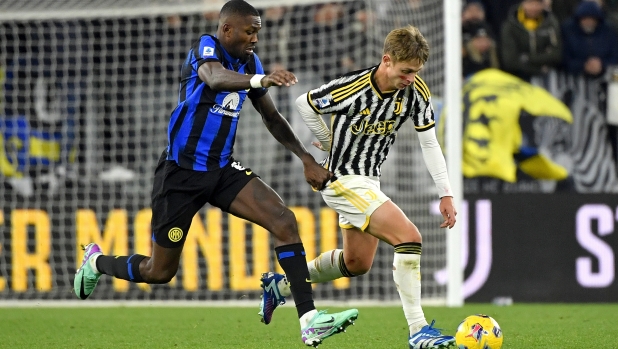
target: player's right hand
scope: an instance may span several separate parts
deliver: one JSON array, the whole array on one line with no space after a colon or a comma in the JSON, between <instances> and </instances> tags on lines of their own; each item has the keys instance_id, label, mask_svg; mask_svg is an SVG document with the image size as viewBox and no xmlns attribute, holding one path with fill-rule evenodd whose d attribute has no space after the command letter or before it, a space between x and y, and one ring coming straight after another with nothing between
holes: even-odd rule
<instances>
[{"instance_id":1,"label":"player's right hand","mask_svg":"<svg viewBox=\"0 0 618 349\"><path fill-rule=\"evenodd\" d=\"M268 75L265 76L261 81L262 86L266 88L273 86L289 86L293 85L299 81L294 74L288 71L284 70L277 70Z\"/></svg>"},{"instance_id":2,"label":"player's right hand","mask_svg":"<svg viewBox=\"0 0 618 349\"><path fill-rule=\"evenodd\" d=\"M305 178L312 188L317 191L322 190L331 179L335 175L326 169L316 162L315 161L309 164L305 164L304 169Z\"/></svg>"}]
</instances>

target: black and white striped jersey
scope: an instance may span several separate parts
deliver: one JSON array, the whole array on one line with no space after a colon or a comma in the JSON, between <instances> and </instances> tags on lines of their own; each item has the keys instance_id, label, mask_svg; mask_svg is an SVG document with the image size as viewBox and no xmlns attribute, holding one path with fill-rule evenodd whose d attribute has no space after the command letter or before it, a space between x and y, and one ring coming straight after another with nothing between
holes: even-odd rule
<instances>
[{"instance_id":1,"label":"black and white striped jersey","mask_svg":"<svg viewBox=\"0 0 618 349\"><path fill-rule=\"evenodd\" d=\"M420 132L433 128L435 124L433 108L431 104L430 92L424 81L417 75L414 83L402 90L379 92L374 77L377 66L347 74L307 93L308 102L318 114L331 114L331 122L332 144L327 161L328 167L336 176L351 175L359 175L379 177L381 165L385 161L399 129L405 121L411 118L416 130Z\"/></svg>"}]
</instances>

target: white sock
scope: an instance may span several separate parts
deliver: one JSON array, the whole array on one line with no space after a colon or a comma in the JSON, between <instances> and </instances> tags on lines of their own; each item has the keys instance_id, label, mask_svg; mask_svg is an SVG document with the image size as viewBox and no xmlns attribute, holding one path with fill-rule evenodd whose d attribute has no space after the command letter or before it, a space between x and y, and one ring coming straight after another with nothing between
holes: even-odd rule
<instances>
[{"instance_id":1,"label":"white sock","mask_svg":"<svg viewBox=\"0 0 618 349\"><path fill-rule=\"evenodd\" d=\"M344 276L341 270L341 261L343 254L343 249L336 249L334 250L328 251L321 254L307 264L312 283L320 283L335 280Z\"/></svg>"},{"instance_id":2,"label":"white sock","mask_svg":"<svg viewBox=\"0 0 618 349\"><path fill-rule=\"evenodd\" d=\"M318 313L316 309L315 309L308 312L301 316L301 317L299 320L301 329L306 328L309 323L310 320Z\"/></svg>"},{"instance_id":3,"label":"white sock","mask_svg":"<svg viewBox=\"0 0 618 349\"><path fill-rule=\"evenodd\" d=\"M96 253L98 254L94 254L90 259L89 262L91 266L95 273L100 274L96 266L96 259L97 261L98 257L102 255L101 253Z\"/></svg>"},{"instance_id":4,"label":"white sock","mask_svg":"<svg viewBox=\"0 0 618 349\"><path fill-rule=\"evenodd\" d=\"M421 291L420 254L413 254L395 253L393 265L393 277L402 302L404 313L410 329L410 334L414 334L427 324L421 305Z\"/></svg>"}]
</instances>

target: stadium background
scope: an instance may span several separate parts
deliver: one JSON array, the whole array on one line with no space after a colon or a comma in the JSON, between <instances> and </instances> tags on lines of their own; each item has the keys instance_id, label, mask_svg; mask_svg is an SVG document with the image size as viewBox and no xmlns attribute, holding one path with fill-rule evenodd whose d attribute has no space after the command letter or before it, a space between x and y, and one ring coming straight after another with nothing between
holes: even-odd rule
<instances>
[{"instance_id":1,"label":"stadium background","mask_svg":"<svg viewBox=\"0 0 618 349\"><path fill-rule=\"evenodd\" d=\"M165 145L166 120L176 101L178 68L191 42L202 34L216 31L216 2L147 0L131 1L54 1L2 1L1 5L0 64L2 83L0 134L4 150L0 159L2 210L0 214L0 300L73 300L72 281L82 243L100 241L105 252L115 254L150 252L150 194L154 165ZM547 192L541 197L497 195L475 192L475 181L466 185L473 194L461 212L464 235L470 238L463 255L468 256L464 287L471 300L488 301L499 295L532 301L616 301L614 220L599 231L596 218L588 221L594 234L581 236L576 206L601 202L614 211L618 204L612 194L587 196L580 193L616 192L615 162L605 144L604 115L593 100L595 90L555 73L546 80L537 82L558 97L566 93L574 94L573 125L540 122L534 130L566 136L543 146L555 161L568 167L573 175L573 190L557 199L552 194L557 184L529 179L506 185L506 192ZM327 11L320 0L277 1L255 0L254 5L263 11L263 26L257 52L268 69L279 65L295 71L301 83L289 89L271 89L276 103L307 146L312 139L295 112L292 101L300 94L343 72L378 63L383 36L394 27L411 23L419 27L430 43L431 55L422 75L432 91L437 114L441 114L444 88L444 28L442 2L368 0L339 2L341 10ZM276 267L267 232L206 206L197 216L188 237L178 275L169 286L139 286L104 278L92 298L100 300L258 300L260 273ZM258 116L249 106L243 110L235 148L236 157L275 188L296 213L309 258L340 244L336 216L304 182L301 164L270 136ZM435 209L436 194L424 164L413 128L403 128L384 168L383 189L408 215L424 234L423 293L425 302L443 302L445 296L446 232L437 228L440 218ZM316 286L316 298L328 300L398 301L391 274L392 247L381 244L372 270L367 276ZM551 270L529 266L523 274L513 274L507 256L514 242L502 243L504 237L532 238L541 235L569 241L568 256ZM503 223L517 205L528 205L525 212L540 214L546 221L561 223L553 230L523 215L528 224L519 231ZM130 171L131 176L117 180L100 175L116 164ZM553 284L559 288L551 299L524 290ZM481 231L496 236L488 251L476 240ZM600 239L606 247L602 256L585 247ZM604 282L579 283L578 273L595 276ZM555 281L518 288L531 275L530 279ZM529 261L549 252L529 248ZM577 269L581 259L589 260L588 269ZM599 291L592 299L584 296L590 290Z\"/></svg>"}]
</instances>

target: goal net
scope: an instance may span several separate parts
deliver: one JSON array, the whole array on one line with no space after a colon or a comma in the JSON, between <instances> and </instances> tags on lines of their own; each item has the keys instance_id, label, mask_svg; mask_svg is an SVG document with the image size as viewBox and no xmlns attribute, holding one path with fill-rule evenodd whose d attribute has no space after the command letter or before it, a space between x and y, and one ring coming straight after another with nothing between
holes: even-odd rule
<instances>
[{"instance_id":1,"label":"goal net","mask_svg":"<svg viewBox=\"0 0 618 349\"><path fill-rule=\"evenodd\" d=\"M73 275L81 257L80 245L96 241L108 255L150 254L150 201L155 164L166 144L167 121L177 99L179 69L191 43L203 33L215 33L218 11L225 1L167 0L73 0L37 1L7 0L0 2L0 200L0 300L72 300ZM326 2L318 0L255 0L251 3L261 11L263 26L257 51L267 71L280 67L294 71L300 83L290 88L270 88L276 104L309 149L312 138L292 104L297 96L345 72L379 63L383 39L391 29L409 24L419 27L430 43L431 55L421 75L431 88L437 113L441 112L439 98L443 88L443 23L441 2L420 0L371 0ZM262 271L280 270L274 256L272 241L266 231L207 205L194 219L184 249L177 277L168 285L146 286L103 277L92 299L105 300L259 300L259 278ZM296 213L308 258L342 245L336 215L305 182L301 163L269 134L249 102L241 115L234 156L270 184ZM441 220L431 208L438 196L424 164L415 132L411 124L401 129L393 150L383 168L382 188L405 212L423 233L423 300L439 301L445 298L445 286L434 279L434 273L446 266L445 232L437 227ZM395 301L399 298L392 277L393 248L381 242L372 270L365 276L315 286L316 301ZM317 149L311 150L318 160L324 156Z\"/></svg>"}]
</instances>

